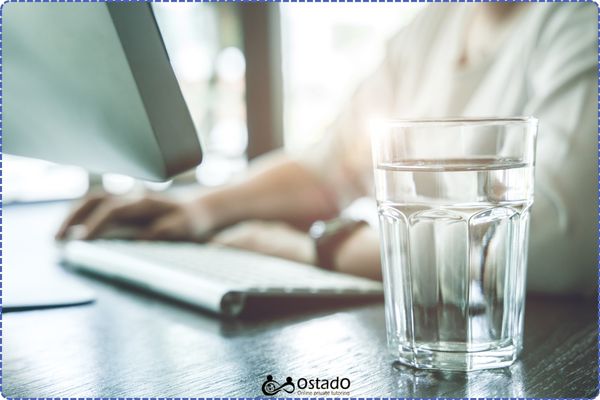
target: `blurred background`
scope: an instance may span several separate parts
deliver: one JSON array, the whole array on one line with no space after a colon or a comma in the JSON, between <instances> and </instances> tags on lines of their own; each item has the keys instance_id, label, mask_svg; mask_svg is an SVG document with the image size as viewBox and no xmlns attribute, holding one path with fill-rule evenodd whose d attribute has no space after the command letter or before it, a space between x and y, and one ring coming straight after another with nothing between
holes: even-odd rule
<instances>
[{"instance_id":1,"label":"blurred background","mask_svg":"<svg viewBox=\"0 0 600 400\"><path fill-rule=\"evenodd\" d=\"M126 176L112 174L90 175L84 169L3 154L3 203L62 200L81 197L91 189L100 187L113 194L124 194L142 188L159 191L175 186L197 182L207 187L225 183L245 168L249 160L277 147L296 150L317 141L327 125L332 121L343 102L363 78L373 70L383 57L386 41L417 14L423 4L404 4L350 3L341 8L333 4L296 4L154 3L153 8L173 66L205 152L203 164L165 183L142 182Z\"/></svg>"}]
</instances>

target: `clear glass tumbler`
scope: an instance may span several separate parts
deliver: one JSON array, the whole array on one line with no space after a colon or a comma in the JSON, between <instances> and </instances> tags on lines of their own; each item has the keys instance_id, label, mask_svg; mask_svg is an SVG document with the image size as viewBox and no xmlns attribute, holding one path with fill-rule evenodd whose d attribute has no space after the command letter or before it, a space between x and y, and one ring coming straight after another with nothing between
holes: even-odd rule
<instances>
[{"instance_id":1,"label":"clear glass tumbler","mask_svg":"<svg viewBox=\"0 0 600 400\"><path fill-rule=\"evenodd\" d=\"M372 137L376 197L379 217L388 345L394 360L418 368L467 371L507 366L514 362L522 347L529 218L533 201L535 142L538 120L529 117L508 118L415 120L384 121L374 129Z\"/></svg>"}]
</instances>

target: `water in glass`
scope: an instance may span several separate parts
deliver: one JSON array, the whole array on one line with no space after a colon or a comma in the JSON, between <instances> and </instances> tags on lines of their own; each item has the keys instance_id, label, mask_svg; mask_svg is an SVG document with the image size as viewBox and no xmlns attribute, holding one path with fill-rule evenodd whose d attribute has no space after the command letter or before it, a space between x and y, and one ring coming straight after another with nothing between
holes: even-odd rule
<instances>
[{"instance_id":1,"label":"water in glass","mask_svg":"<svg viewBox=\"0 0 600 400\"><path fill-rule=\"evenodd\" d=\"M522 347L522 333L529 211L533 201L533 166L514 159L498 158L469 158L471 159L413 160L403 163L380 163L375 166L375 183L381 234L382 257L385 287L388 345L395 358L406 364L421 368L469 370L510 365Z\"/></svg>"}]
</instances>

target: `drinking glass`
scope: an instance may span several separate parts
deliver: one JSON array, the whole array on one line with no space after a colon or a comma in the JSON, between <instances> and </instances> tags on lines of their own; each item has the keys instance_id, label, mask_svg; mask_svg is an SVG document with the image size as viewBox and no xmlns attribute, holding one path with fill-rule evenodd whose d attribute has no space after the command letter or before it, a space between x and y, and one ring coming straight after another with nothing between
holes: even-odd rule
<instances>
[{"instance_id":1,"label":"drinking glass","mask_svg":"<svg viewBox=\"0 0 600 400\"><path fill-rule=\"evenodd\" d=\"M537 120L531 117L509 118L473 118L422 120L392 120L379 123L373 131L372 140L376 196L379 218L388 346L394 360L417 368L466 371L507 366L514 362L522 348L527 252L530 211L533 201L535 143Z\"/></svg>"}]
</instances>

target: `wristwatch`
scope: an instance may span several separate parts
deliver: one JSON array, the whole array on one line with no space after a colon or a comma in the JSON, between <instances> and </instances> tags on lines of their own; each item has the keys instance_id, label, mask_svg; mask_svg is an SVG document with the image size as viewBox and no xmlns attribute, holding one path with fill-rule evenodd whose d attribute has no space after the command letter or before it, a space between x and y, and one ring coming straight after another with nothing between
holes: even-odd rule
<instances>
[{"instance_id":1,"label":"wristwatch","mask_svg":"<svg viewBox=\"0 0 600 400\"><path fill-rule=\"evenodd\" d=\"M318 266L325 269L333 270L335 266L334 258L335 252L338 246L361 226L366 225L365 221L344 217L340 217L325 221L321 220L314 222L310 228L309 233L315 244L316 253Z\"/></svg>"}]
</instances>

